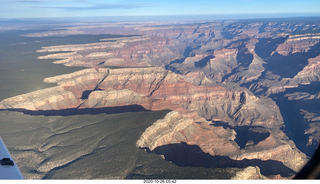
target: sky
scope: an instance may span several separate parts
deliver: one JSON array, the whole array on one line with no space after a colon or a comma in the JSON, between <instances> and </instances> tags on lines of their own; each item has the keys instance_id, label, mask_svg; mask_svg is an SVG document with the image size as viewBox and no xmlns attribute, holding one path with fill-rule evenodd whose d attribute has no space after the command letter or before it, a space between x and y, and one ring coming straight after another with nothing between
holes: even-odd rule
<instances>
[{"instance_id":1,"label":"sky","mask_svg":"<svg viewBox=\"0 0 320 184\"><path fill-rule=\"evenodd\" d=\"M41 18L64 17L86 17L109 16L150 16L165 15L169 16L176 15L207 15L230 14L236 15L241 14L290 14L292 15L301 13L308 14L315 14L320 15L320 0L0 0L0 18Z\"/></svg>"}]
</instances>

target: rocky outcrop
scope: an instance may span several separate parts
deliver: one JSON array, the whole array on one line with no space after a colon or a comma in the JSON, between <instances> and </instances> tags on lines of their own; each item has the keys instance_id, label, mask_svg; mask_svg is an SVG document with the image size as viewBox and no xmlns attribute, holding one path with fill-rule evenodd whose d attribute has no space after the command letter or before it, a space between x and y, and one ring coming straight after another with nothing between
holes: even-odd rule
<instances>
[{"instance_id":1,"label":"rocky outcrop","mask_svg":"<svg viewBox=\"0 0 320 184\"><path fill-rule=\"evenodd\" d=\"M58 110L62 109L75 107L80 103L80 99L76 98L74 94L72 92L64 90L62 86L56 86L58 87L54 87L36 91L29 93L9 98L6 99L0 102L0 109L22 109L34 111L41 110Z\"/></svg>"},{"instance_id":2,"label":"rocky outcrop","mask_svg":"<svg viewBox=\"0 0 320 184\"><path fill-rule=\"evenodd\" d=\"M276 160L280 161L285 165L293 170L297 172L301 170L301 169L306 163L306 159L307 157L301 152L297 150L293 143L294 142L287 141L289 142L282 141L282 144L278 145L277 147L266 149L261 150L253 152L251 150L246 153L241 154L235 158L236 160L251 159L272 160ZM264 144L267 145L269 148L269 144Z\"/></svg>"},{"instance_id":3,"label":"rocky outcrop","mask_svg":"<svg viewBox=\"0 0 320 184\"><path fill-rule=\"evenodd\" d=\"M308 65L303 68L294 78L303 81L305 83L311 82L314 81L319 81L320 79L319 73L320 67L320 55L316 57L308 59Z\"/></svg>"},{"instance_id":4,"label":"rocky outcrop","mask_svg":"<svg viewBox=\"0 0 320 184\"><path fill-rule=\"evenodd\" d=\"M251 166L246 168L242 171L240 171L235 174L237 175L233 177L230 179L237 180L253 180L264 179L268 179L267 177L263 176L260 172L260 171L259 167L253 167Z\"/></svg>"},{"instance_id":5,"label":"rocky outcrop","mask_svg":"<svg viewBox=\"0 0 320 184\"><path fill-rule=\"evenodd\" d=\"M204 72L206 73L210 73L210 74L214 80L221 82L223 81L223 77L226 75L231 73L232 69L236 67L237 65L237 56L238 50L236 49L220 49L222 50L218 50L214 51L214 56L216 56L212 59L210 61L206 67L204 68Z\"/></svg>"},{"instance_id":6,"label":"rocky outcrop","mask_svg":"<svg viewBox=\"0 0 320 184\"><path fill-rule=\"evenodd\" d=\"M143 133L141 137L137 142L137 146L141 148L146 148L151 151L153 151L157 148L166 145L170 145L183 142L189 145L198 145L204 153L207 153L213 156L221 156L228 155L231 159L240 161L257 159L265 161L272 160L280 161L289 168L290 168L298 172L306 162L306 158L303 153L297 150L294 144L288 140L284 134L278 130L268 130L264 129L269 135L263 140L256 141L254 137L250 137L245 147L242 147L240 143L236 140L242 132L239 130L232 127L226 128L222 126L218 126L209 122L202 122L196 123L191 119L181 116L178 112L172 111L163 119L157 121ZM253 136L259 137L259 133L258 133Z\"/></svg>"},{"instance_id":7,"label":"rocky outcrop","mask_svg":"<svg viewBox=\"0 0 320 184\"><path fill-rule=\"evenodd\" d=\"M181 116L177 111L172 111L163 119L157 121L143 133L141 137L137 142L137 146L143 148L147 148L153 151L157 147L169 144L184 142L190 145L198 145L203 151L212 155L230 155L234 154L239 151L239 146L234 142L236 131L229 129L225 129L222 127L215 127L211 125L207 122L196 123L192 120L188 118Z\"/></svg>"},{"instance_id":8,"label":"rocky outcrop","mask_svg":"<svg viewBox=\"0 0 320 184\"><path fill-rule=\"evenodd\" d=\"M318 33L315 34L310 34L294 35L290 35L286 41L278 46L275 52L276 52L282 55L287 56L290 54L305 52L308 52L309 48L319 43L320 39L320 34Z\"/></svg>"},{"instance_id":9,"label":"rocky outcrop","mask_svg":"<svg viewBox=\"0 0 320 184\"><path fill-rule=\"evenodd\" d=\"M172 44L169 39L157 36L136 36L132 37L129 37L125 39L121 38L114 38L112 42L106 40L102 42L86 44L56 46L44 47L37 52L71 52L69 53L52 54L44 56L40 56L39 59L60 59L53 63L59 64L63 64L67 66L84 66L89 67L118 66L133 67L150 66L159 63L168 62L175 59L180 56L179 50L177 47L170 49Z\"/></svg>"}]
</instances>

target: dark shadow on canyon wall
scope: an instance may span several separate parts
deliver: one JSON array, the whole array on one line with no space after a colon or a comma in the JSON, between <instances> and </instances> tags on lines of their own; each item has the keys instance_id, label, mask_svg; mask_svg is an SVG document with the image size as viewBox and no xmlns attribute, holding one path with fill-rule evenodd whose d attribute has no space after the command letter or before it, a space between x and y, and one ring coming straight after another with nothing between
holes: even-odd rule
<instances>
[{"instance_id":1,"label":"dark shadow on canyon wall","mask_svg":"<svg viewBox=\"0 0 320 184\"><path fill-rule=\"evenodd\" d=\"M32 115L54 116L69 116L73 115L90 114L92 115L97 114L103 114L101 113L108 114L113 114L131 112L133 112L150 111L146 109L139 105L128 105L126 106L111 107L97 108L86 108L82 109L74 108L58 110L41 110L35 111L23 109L10 109L0 110L1 111L7 111L5 110L12 111L21 112L25 114Z\"/></svg>"},{"instance_id":2,"label":"dark shadow on canyon wall","mask_svg":"<svg viewBox=\"0 0 320 184\"><path fill-rule=\"evenodd\" d=\"M242 149L249 145L255 145L262 141L263 141L269 137L270 136L270 132L267 131L264 127L256 126L238 126L234 127L225 122L219 121L212 121L212 126L221 126L225 129L232 129L236 131L236 139L234 140L239 146Z\"/></svg>"},{"instance_id":3,"label":"dark shadow on canyon wall","mask_svg":"<svg viewBox=\"0 0 320 184\"><path fill-rule=\"evenodd\" d=\"M242 149L244 148L249 144L255 145L262 141L266 139L270 136L270 133L266 131L259 130L258 128L251 128L247 126L242 126L244 127L238 127L234 130L237 132L236 139L234 140L240 147Z\"/></svg>"},{"instance_id":4,"label":"dark shadow on canyon wall","mask_svg":"<svg viewBox=\"0 0 320 184\"><path fill-rule=\"evenodd\" d=\"M246 71L248 72L248 69L253 60L253 54L249 52L248 47L247 49L243 41L238 47L235 48L239 51L238 52L237 55L236 60L238 64L238 66L232 69L231 73L227 74L224 77L223 75L222 81L225 81L230 77L234 75L239 72ZM240 80L241 79L234 81L236 82Z\"/></svg>"},{"instance_id":5,"label":"dark shadow on canyon wall","mask_svg":"<svg viewBox=\"0 0 320 184\"><path fill-rule=\"evenodd\" d=\"M288 88L283 92L271 95L269 96L278 104L282 117L283 117L285 126L283 130L290 139L294 142L298 149L305 153L307 156L311 157L319 145L320 144L316 141L309 145L309 135L305 132L309 127L309 123L314 123L317 121L311 122L313 121L307 121L304 116L301 112L302 109L307 111L315 117L320 117L319 111L320 107L320 99L305 100L304 98L300 99L295 99L289 100L287 96L284 95L288 94L301 93L301 92L306 93L313 95L319 93L320 89L320 82L312 82L307 85L300 85L295 88Z\"/></svg>"},{"instance_id":6,"label":"dark shadow on canyon wall","mask_svg":"<svg viewBox=\"0 0 320 184\"><path fill-rule=\"evenodd\" d=\"M272 55L271 54L276 48L279 44L283 43L285 38L277 38L275 39L259 39L259 41L256 45L255 51L260 57L264 59L265 63L263 66L265 67L266 71L270 71L274 74L278 75L283 78L292 78L305 67L308 63L308 59L316 57L320 54L320 43L310 47L310 48L307 52L295 53L294 54L290 53L287 57L276 53Z\"/></svg>"},{"instance_id":7,"label":"dark shadow on canyon wall","mask_svg":"<svg viewBox=\"0 0 320 184\"><path fill-rule=\"evenodd\" d=\"M93 92L96 91L100 91L102 90L96 87L95 89L91 90L87 90L83 91L82 95L80 99L85 100L83 99L88 99L89 95Z\"/></svg>"},{"instance_id":8,"label":"dark shadow on canyon wall","mask_svg":"<svg viewBox=\"0 0 320 184\"><path fill-rule=\"evenodd\" d=\"M173 61L171 61L167 66L166 64L165 69L173 72L179 74L183 74L183 72L178 69L175 64L182 64L185 60L187 58L180 58L182 59L177 59Z\"/></svg>"},{"instance_id":9,"label":"dark shadow on canyon wall","mask_svg":"<svg viewBox=\"0 0 320 184\"><path fill-rule=\"evenodd\" d=\"M205 67L210 60L214 58L214 56L212 55L208 55L210 56L205 57L202 59L194 63L194 66L200 68L201 68Z\"/></svg>"},{"instance_id":10,"label":"dark shadow on canyon wall","mask_svg":"<svg viewBox=\"0 0 320 184\"><path fill-rule=\"evenodd\" d=\"M256 44L255 51L258 56L265 60L269 58L267 57L270 57L271 53L277 49L278 45L284 43L287 38L288 37L279 37L277 38L263 38L257 39L260 41Z\"/></svg>"},{"instance_id":11,"label":"dark shadow on canyon wall","mask_svg":"<svg viewBox=\"0 0 320 184\"><path fill-rule=\"evenodd\" d=\"M152 152L159 154L164 155L166 161L170 161L174 164L178 166L185 167L189 166L194 167L217 168L245 168L249 166L259 166L261 174L267 176L280 174L283 177L288 177L294 175L295 173L294 171L287 167L280 161L271 160L263 161L258 159L254 159L234 160L227 156L213 156L209 154L202 151L198 145L189 145L184 142L180 143L172 144L156 147Z\"/></svg>"}]
</instances>

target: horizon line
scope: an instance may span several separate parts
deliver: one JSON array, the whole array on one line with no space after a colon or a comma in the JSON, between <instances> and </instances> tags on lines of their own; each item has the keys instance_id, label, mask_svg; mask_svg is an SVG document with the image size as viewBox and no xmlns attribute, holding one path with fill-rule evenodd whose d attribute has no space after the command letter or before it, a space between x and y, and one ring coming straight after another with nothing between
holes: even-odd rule
<instances>
[{"instance_id":1,"label":"horizon line","mask_svg":"<svg viewBox=\"0 0 320 184\"><path fill-rule=\"evenodd\" d=\"M156 15L117 15L95 16L79 16L57 17L12 17L0 18L1 21L20 20L48 20L53 19L51 20L58 19L72 20L79 19L91 19L114 18L126 18L130 20L134 19L135 18L144 18L148 19L155 18L172 18L176 20L178 18L191 18L189 17L195 18L198 20L200 20L196 18L209 18L213 20L234 20L249 19L282 18L296 18L305 17L305 18L309 17L311 18L320 17L320 12L288 12L284 13L237 13L215 14L178 14Z\"/></svg>"}]
</instances>

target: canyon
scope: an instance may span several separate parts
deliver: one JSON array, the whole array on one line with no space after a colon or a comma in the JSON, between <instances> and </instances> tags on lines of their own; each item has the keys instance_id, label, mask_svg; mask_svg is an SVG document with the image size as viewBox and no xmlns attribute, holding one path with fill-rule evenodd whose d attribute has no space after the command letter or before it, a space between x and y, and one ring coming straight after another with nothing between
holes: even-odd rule
<instances>
[{"instance_id":1,"label":"canyon","mask_svg":"<svg viewBox=\"0 0 320 184\"><path fill-rule=\"evenodd\" d=\"M5 111L15 111L30 115L53 116L67 116L92 111L110 114L116 111L137 112L170 110L165 116L157 120L143 132L137 140L135 146L146 151L150 154L161 154L165 160L182 167L227 168L246 168L234 176L234 179L249 178L291 178L304 166L320 143L319 107L320 23L313 19L309 22L298 20L277 19L273 20L250 20L170 23L166 22L115 23L77 24L58 30L24 34L23 36L31 38L58 36L96 34L111 34L116 33L125 37L106 38L93 43L45 46L38 50L40 60L52 60L56 64L62 64L68 67L79 66L88 68L70 73L44 78L44 82L55 86L7 98L0 102L0 110ZM49 165L38 168L38 172L48 172L55 168ZM244 171L253 174L245 177Z\"/></svg>"}]
</instances>

